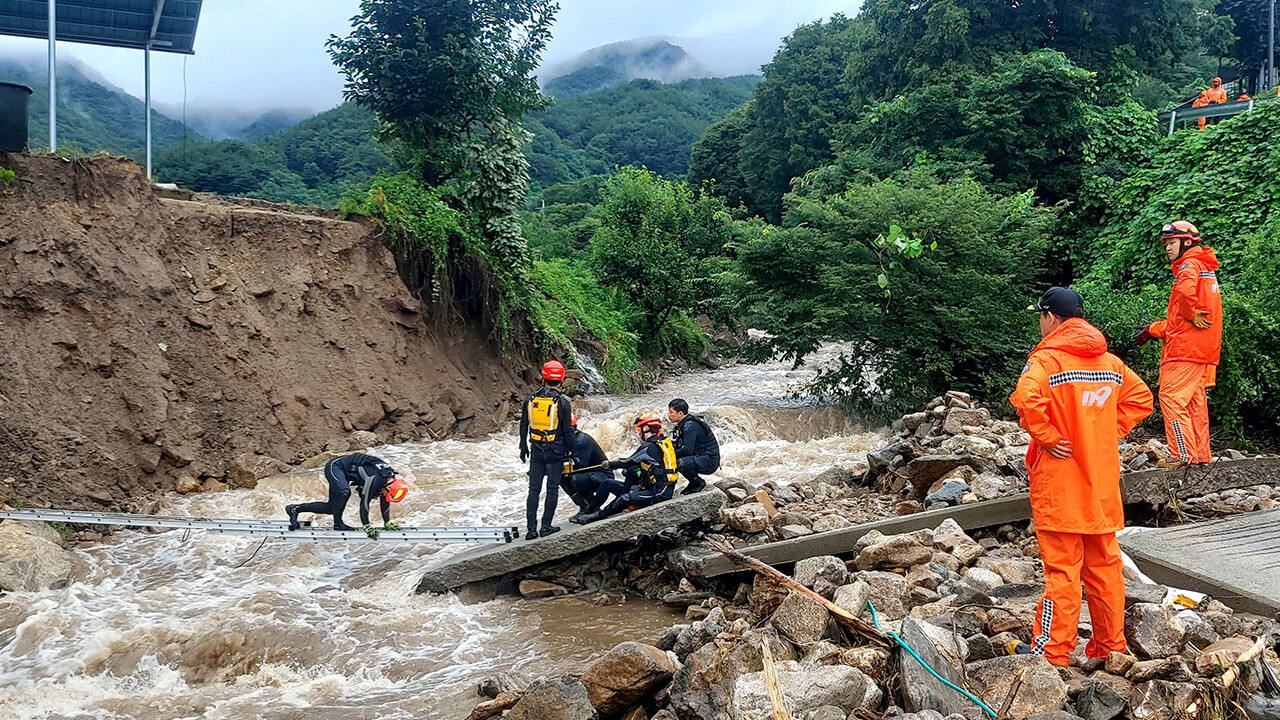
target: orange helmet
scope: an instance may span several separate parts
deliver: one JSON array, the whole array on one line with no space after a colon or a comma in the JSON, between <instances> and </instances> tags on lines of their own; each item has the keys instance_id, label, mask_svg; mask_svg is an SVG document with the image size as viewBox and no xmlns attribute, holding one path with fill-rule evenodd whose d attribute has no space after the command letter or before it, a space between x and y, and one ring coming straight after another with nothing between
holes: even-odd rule
<instances>
[{"instance_id":1,"label":"orange helmet","mask_svg":"<svg viewBox=\"0 0 1280 720\"><path fill-rule=\"evenodd\" d=\"M635 426L637 433L642 434L646 431L661 432L662 428L662 420L658 414L650 412L641 415L635 421Z\"/></svg>"},{"instance_id":2,"label":"orange helmet","mask_svg":"<svg viewBox=\"0 0 1280 720\"><path fill-rule=\"evenodd\" d=\"M1189 242L1196 243L1201 242L1201 236L1199 231L1196 226L1189 222L1184 220L1177 220L1163 226L1161 234L1161 242L1169 239L1180 238Z\"/></svg>"},{"instance_id":3,"label":"orange helmet","mask_svg":"<svg viewBox=\"0 0 1280 720\"><path fill-rule=\"evenodd\" d=\"M571 413L571 426L576 428L578 425L578 418L576 413Z\"/></svg>"},{"instance_id":4,"label":"orange helmet","mask_svg":"<svg viewBox=\"0 0 1280 720\"><path fill-rule=\"evenodd\" d=\"M1212 87L1216 88L1222 86L1222 81L1220 77L1214 77L1211 82Z\"/></svg>"},{"instance_id":5,"label":"orange helmet","mask_svg":"<svg viewBox=\"0 0 1280 720\"><path fill-rule=\"evenodd\" d=\"M385 491L385 497L388 502L401 502L407 494L409 487L408 483L402 478L395 478Z\"/></svg>"},{"instance_id":6,"label":"orange helmet","mask_svg":"<svg viewBox=\"0 0 1280 720\"><path fill-rule=\"evenodd\" d=\"M542 366L542 376L545 381L559 382L564 380L566 372L565 366L560 362L556 360L549 360Z\"/></svg>"}]
</instances>

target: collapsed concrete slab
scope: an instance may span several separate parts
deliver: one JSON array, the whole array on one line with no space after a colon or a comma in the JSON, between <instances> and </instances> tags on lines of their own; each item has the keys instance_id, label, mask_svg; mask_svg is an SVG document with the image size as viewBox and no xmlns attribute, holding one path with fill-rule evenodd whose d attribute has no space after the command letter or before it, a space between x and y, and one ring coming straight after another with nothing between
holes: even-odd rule
<instances>
[{"instance_id":1,"label":"collapsed concrete slab","mask_svg":"<svg viewBox=\"0 0 1280 720\"><path fill-rule=\"evenodd\" d=\"M1164 584L1208 593L1236 610L1268 615L1280 612L1280 510L1270 510L1186 525L1126 534L1120 538L1121 547L1151 579Z\"/></svg>"},{"instance_id":2,"label":"collapsed concrete slab","mask_svg":"<svg viewBox=\"0 0 1280 720\"><path fill-rule=\"evenodd\" d=\"M557 534L536 540L480 547L448 558L427 568L417 588L419 593L444 593L535 566L574 556L608 544L625 541L638 536L655 534L667 528L717 515L724 502L724 496L719 492L707 491L691 495L683 496L649 507L625 513L584 526L570 524Z\"/></svg>"},{"instance_id":3,"label":"collapsed concrete slab","mask_svg":"<svg viewBox=\"0 0 1280 720\"><path fill-rule=\"evenodd\" d=\"M818 555L846 555L851 552L860 538L874 530L890 536L935 527L945 519L952 517L965 531L1026 520L1031 517L1030 496L1024 493L994 500L887 518L873 522L742 549L744 554L774 565L784 565ZM1122 475L1122 489L1125 503L1136 505L1163 505L1178 497L1185 497L1258 484L1280 484L1280 458L1264 457L1229 461L1223 460L1204 467L1145 470ZM694 545L673 553L672 563L685 574L698 577L712 577L742 571L730 561L710 548Z\"/></svg>"}]
</instances>

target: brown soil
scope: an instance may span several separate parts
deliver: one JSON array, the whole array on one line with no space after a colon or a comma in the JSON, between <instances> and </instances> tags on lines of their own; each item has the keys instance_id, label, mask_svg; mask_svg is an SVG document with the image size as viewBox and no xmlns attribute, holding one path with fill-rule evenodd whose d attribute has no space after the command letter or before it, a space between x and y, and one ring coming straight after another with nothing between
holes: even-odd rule
<instances>
[{"instance_id":1,"label":"brown soil","mask_svg":"<svg viewBox=\"0 0 1280 720\"><path fill-rule=\"evenodd\" d=\"M374 431L382 440L486 434L505 422L521 389L524 360L505 364L481 331L467 327L438 330L398 276L393 257L365 225L288 212L157 198L134 163L112 157L73 162L43 157L0 155L0 165L17 171L17 184L0 190L0 499L38 507L118 507L173 487L177 477L222 478L237 457L257 453L290 462L315 454L353 429Z\"/></svg>"}]
</instances>

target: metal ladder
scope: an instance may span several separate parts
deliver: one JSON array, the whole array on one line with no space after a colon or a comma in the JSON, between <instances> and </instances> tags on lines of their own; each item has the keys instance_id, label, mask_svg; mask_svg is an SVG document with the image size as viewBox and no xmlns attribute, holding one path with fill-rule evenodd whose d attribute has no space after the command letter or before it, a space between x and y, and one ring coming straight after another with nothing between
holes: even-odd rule
<instances>
[{"instance_id":1,"label":"metal ladder","mask_svg":"<svg viewBox=\"0 0 1280 720\"><path fill-rule=\"evenodd\" d=\"M21 509L8 511L0 510L0 519L141 527L155 527L205 531L224 534L272 537L298 541L346 541L369 540L362 530L344 531L314 528L304 525L300 530L289 530L286 521L203 518L193 518L125 513L48 509ZM380 530L379 541L420 542L440 542L511 543L518 535L518 527L421 527L403 529L396 531Z\"/></svg>"}]
</instances>

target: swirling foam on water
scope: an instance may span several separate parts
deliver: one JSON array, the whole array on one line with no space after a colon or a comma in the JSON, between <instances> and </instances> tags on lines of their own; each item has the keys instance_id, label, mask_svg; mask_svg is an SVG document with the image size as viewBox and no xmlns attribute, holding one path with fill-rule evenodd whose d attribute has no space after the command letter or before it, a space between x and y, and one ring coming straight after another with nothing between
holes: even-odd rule
<instances>
[{"instance_id":1,"label":"swirling foam on water","mask_svg":"<svg viewBox=\"0 0 1280 720\"><path fill-rule=\"evenodd\" d=\"M468 606L451 596L414 595L419 570L437 554L460 552L464 546L289 543L214 535L174 532L119 532L108 542L77 551L91 568L89 576L63 590L0 596L0 717L20 720L135 718L148 720L269 718L273 719L461 717L475 700L473 684L484 675L514 670L536 675L572 670L622 639L641 637L676 620L669 609L635 600L620 606L596 607L579 597L539 603L509 598ZM663 411L670 397L684 396L710 419L721 440L725 461L720 476L792 482L859 458L880 435L864 431L833 410L806 403L793 392L813 371L769 363L686 374L640 396L592 396L577 403L582 426L615 458L635 446L629 421L644 410ZM372 451L411 471L417 482L465 481L415 490L395 511L407 525L523 525L525 486L512 429L482 439L385 446ZM324 495L324 482L317 471L263 482L256 490L167 497L162 512L207 517L279 518L283 504ZM571 514L562 500L561 520Z\"/></svg>"}]
</instances>

